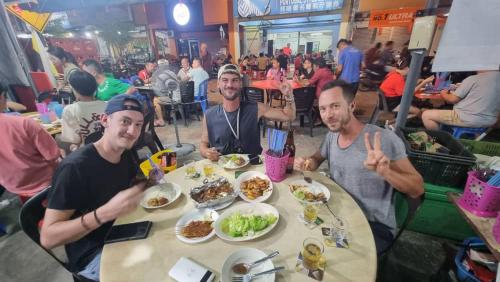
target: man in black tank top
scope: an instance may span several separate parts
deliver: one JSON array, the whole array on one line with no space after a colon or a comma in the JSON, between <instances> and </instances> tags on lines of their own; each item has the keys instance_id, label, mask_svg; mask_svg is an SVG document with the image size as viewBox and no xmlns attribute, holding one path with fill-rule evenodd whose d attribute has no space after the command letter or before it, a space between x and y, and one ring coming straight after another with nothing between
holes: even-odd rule
<instances>
[{"instance_id":1,"label":"man in black tank top","mask_svg":"<svg viewBox=\"0 0 500 282\"><path fill-rule=\"evenodd\" d=\"M285 82L280 85L280 89L284 96L286 103L285 108L272 108L268 105L263 103L258 103L244 102L240 101L240 91L242 87L242 82L241 75L237 66L228 63L220 68L218 74L218 87L223 98L223 103L217 106L211 108L207 111L203 120L200 150L202 156L216 162L219 156L232 153L253 154L261 154L260 137L258 122L261 117L271 120L287 122L294 120L296 115L295 103L293 97L292 89L291 85Z\"/></svg>"}]
</instances>

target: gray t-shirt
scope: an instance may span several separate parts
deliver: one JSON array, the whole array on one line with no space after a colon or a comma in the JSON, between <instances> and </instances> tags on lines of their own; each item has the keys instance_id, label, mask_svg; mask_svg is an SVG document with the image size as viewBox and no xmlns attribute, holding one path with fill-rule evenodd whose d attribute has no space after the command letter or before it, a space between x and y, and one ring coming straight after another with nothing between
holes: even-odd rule
<instances>
[{"instance_id":1,"label":"gray t-shirt","mask_svg":"<svg viewBox=\"0 0 500 282\"><path fill-rule=\"evenodd\" d=\"M362 209L368 220L372 222L377 222L386 225L394 234L396 229L395 211L394 207L393 196L394 191L390 184L375 172L366 169L363 164L367 156L367 152L364 141L364 133L369 132L372 143L375 131L381 131L381 140L382 150L390 160L398 160L406 157L406 153L404 144L401 139L390 130L384 129L368 123L353 143L346 148L339 148L338 143L339 133L329 132L326 136L320 149L320 153L328 162L331 178L352 196Z\"/></svg>"},{"instance_id":2,"label":"gray t-shirt","mask_svg":"<svg viewBox=\"0 0 500 282\"><path fill-rule=\"evenodd\" d=\"M460 119L466 126L475 127L487 127L496 123L498 114L500 113L500 71L491 71L477 74L466 78L454 93L457 96L462 99L453 107Z\"/></svg>"}]
</instances>

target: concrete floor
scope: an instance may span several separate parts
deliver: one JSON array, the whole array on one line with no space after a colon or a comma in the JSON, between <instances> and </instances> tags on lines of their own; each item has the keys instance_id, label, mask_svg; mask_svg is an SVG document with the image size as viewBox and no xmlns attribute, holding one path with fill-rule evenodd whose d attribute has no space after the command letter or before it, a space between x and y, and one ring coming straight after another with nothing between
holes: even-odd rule
<instances>
[{"instance_id":1,"label":"concrete floor","mask_svg":"<svg viewBox=\"0 0 500 282\"><path fill-rule=\"evenodd\" d=\"M8 224L9 235L0 236L0 281L4 282L31 281L52 281L57 282L72 281L71 275L67 272L30 240L18 227L17 218L20 207L20 202L16 198L10 205L0 210L0 222ZM406 231L394 247L393 251L388 258L389 263L384 271L380 270L380 281L449 281L439 278L432 278L438 271L445 259L445 253L441 246L444 240L417 233ZM299 127L295 121L295 142L297 150L296 156L304 156L312 154L320 145L327 131L325 127L314 127L314 138L309 137L308 129ZM187 128L182 122L179 126L181 142L194 143L198 149L200 134L200 121L192 120ZM371 108L374 104L374 93L360 93L357 97L358 104L362 109L362 120L371 114ZM161 128L157 128L157 132L164 145L175 143L175 133L172 125ZM198 150L180 160L195 159L201 159ZM216 103L221 100L217 93L211 92L209 96L211 103ZM7 198L14 198L12 194L5 192L0 201ZM267 146L265 139L261 139L263 148Z\"/></svg>"}]
</instances>

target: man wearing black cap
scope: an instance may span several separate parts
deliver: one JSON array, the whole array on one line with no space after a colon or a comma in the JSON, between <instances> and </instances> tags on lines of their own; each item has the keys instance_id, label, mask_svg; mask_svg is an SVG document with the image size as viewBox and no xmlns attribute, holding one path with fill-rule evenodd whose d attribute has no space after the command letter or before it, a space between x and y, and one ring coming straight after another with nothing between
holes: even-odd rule
<instances>
[{"instance_id":1,"label":"man wearing black cap","mask_svg":"<svg viewBox=\"0 0 500 282\"><path fill-rule=\"evenodd\" d=\"M40 238L41 243L47 250L64 244L72 270L89 279L98 281L100 257L105 237L115 219L136 209L139 202L143 195L144 183L134 185L130 184L136 175L138 166L133 160L130 150L139 137L143 121L142 103L136 98L130 95L122 94L114 97L108 102L104 113L101 117L101 122L105 129L102 138L93 144L89 144L74 152L61 163L54 175L47 209L45 215Z\"/></svg>"},{"instance_id":2,"label":"man wearing black cap","mask_svg":"<svg viewBox=\"0 0 500 282\"><path fill-rule=\"evenodd\" d=\"M235 153L252 154L256 155L261 154L262 149L260 139L258 120L262 117L270 120L283 121L291 121L295 119L296 111L292 91L292 87L287 83L281 83L280 88L286 102L285 108L272 108L268 105L263 103L240 102L240 93L242 86L242 82L241 75L237 66L228 63L220 68L218 74L218 87L223 98L223 104L211 108L206 112L202 127L202 136L200 146L200 151L202 156L216 162L220 155Z\"/></svg>"}]
</instances>

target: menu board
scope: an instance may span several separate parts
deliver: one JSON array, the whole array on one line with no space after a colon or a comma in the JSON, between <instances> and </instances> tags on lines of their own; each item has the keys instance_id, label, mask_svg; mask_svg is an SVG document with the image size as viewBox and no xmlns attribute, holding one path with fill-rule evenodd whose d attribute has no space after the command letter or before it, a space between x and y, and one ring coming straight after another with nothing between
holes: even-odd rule
<instances>
[{"instance_id":1,"label":"menu board","mask_svg":"<svg viewBox=\"0 0 500 282\"><path fill-rule=\"evenodd\" d=\"M256 17L270 15L290 14L334 10L342 8L344 0L234 0L234 15L238 17Z\"/></svg>"}]
</instances>

